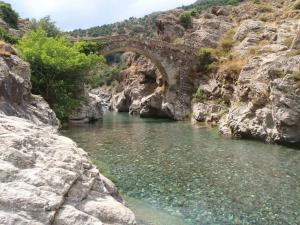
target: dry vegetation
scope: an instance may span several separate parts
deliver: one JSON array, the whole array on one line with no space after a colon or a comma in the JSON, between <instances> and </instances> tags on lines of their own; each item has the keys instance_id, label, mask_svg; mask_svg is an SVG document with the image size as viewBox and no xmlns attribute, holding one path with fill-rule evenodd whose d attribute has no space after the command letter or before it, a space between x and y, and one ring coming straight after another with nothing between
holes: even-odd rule
<instances>
[{"instance_id":1,"label":"dry vegetation","mask_svg":"<svg viewBox=\"0 0 300 225\"><path fill-rule=\"evenodd\" d=\"M0 56L4 56L8 57L12 55L16 55L17 54L14 48L10 45L2 41L0 41Z\"/></svg>"},{"instance_id":2,"label":"dry vegetation","mask_svg":"<svg viewBox=\"0 0 300 225\"><path fill-rule=\"evenodd\" d=\"M295 10L300 10L300 0L299 0L295 2L293 8Z\"/></svg>"},{"instance_id":3,"label":"dry vegetation","mask_svg":"<svg viewBox=\"0 0 300 225\"><path fill-rule=\"evenodd\" d=\"M297 87L300 88L300 71L296 72L293 73L293 78L295 79Z\"/></svg>"}]
</instances>

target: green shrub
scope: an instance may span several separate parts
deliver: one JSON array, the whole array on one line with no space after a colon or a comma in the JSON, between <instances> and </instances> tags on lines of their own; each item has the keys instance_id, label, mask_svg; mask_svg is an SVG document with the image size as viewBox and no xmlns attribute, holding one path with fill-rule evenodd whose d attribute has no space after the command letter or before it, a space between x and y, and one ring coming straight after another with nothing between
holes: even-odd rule
<instances>
[{"instance_id":1,"label":"green shrub","mask_svg":"<svg viewBox=\"0 0 300 225\"><path fill-rule=\"evenodd\" d=\"M216 50L216 55L221 56L228 55L231 51L235 43L233 38L235 33L234 29L227 31L220 40L218 46Z\"/></svg>"},{"instance_id":2,"label":"green shrub","mask_svg":"<svg viewBox=\"0 0 300 225\"><path fill-rule=\"evenodd\" d=\"M37 31L38 29L42 29L46 32L48 37L56 37L62 34L61 32L52 20L51 20L50 16L45 16L47 17L42 18L39 20L33 19L30 21L29 28L33 31Z\"/></svg>"},{"instance_id":3,"label":"green shrub","mask_svg":"<svg viewBox=\"0 0 300 225\"><path fill-rule=\"evenodd\" d=\"M84 77L90 70L100 63L105 62L104 58L92 54L86 55L80 52L77 47L68 42L68 37L64 36L58 37L48 37L46 31L39 29L36 31L32 32L20 40L17 46L23 58L30 63L32 71L32 75L33 93L42 95L48 102L57 115L59 119L66 120L70 114L79 104L82 99L81 90L83 89Z\"/></svg>"},{"instance_id":4,"label":"green shrub","mask_svg":"<svg viewBox=\"0 0 300 225\"><path fill-rule=\"evenodd\" d=\"M192 19L191 12L187 11L182 13L181 13L179 17L179 21L182 26L187 29L192 27Z\"/></svg>"},{"instance_id":5,"label":"green shrub","mask_svg":"<svg viewBox=\"0 0 300 225\"><path fill-rule=\"evenodd\" d=\"M8 43L12 44L16 44L18 42L19 38L16 36L9 34L7 31L0 27L0 40L2 40Z\"/></svg>"},{"instance_id":6,"label":"green shrub","mask_svg":"<svg viewBox=\"0 0 300 225\"><path fill-rule=\"evenodd\" d=\"M5 22L11 26L11 27L16 28L18 27L18 20L19 16L11 7L11 5L6 3L2 1L0 1L0 16Z\"/></svg>"},{"instance_id":7,"label":"green shrub","mask_svg":"<svg viewBox=\"0 0 300 225\"><path fill-rule=\"evenodd\" d=\"M199 88L196 93L194 93L192 97L193 97L193 102L200 102L204 100L205 100L205 94L203 89Z\"/></svg>"},{"instance_id":8,"label":"green shrub","mask_svg":"<svg viewBox=\"0 0 300 225\"><path fill-rule=\"evenodd\" d=\"M296 1L296 2L293 7L294 10L300 10L300 0Z\"/></svg>"},{"instance_id":9,"label":"green shrub","mask_svg":"<svg viewBox=\"0 0 300 225\"><path fill-rule=\"evenodd\" d=\"M111 86L117 76L121 71L124 68L120 67L107 67L107 68L103 70L100 74L96 74L91 76L87 78L86 83L88 84L93 88L95 88L100 87L104 85Z\"/></svg>"},{"instance_id":10,"label":"green shrub","mask_svg":"<svg viewBox=\"0 0 300 225\"><path fill-rule=\"evenodd\" d=\"M83 41L75 43L76 46L80 52L86 54L86 55L93 54L98 54L99 52L103 47L103 43L96 41Z\"/></svg>"},{"instance_id":11,"label":"green shrub","mask_svg":"<svg viewBox=\"0 0 300 225\"><path fill-rule=\"evenodd\" d=\"M212 70L213 69L211 65L213 64L214 60L214 58L215 50L211 48L199 48L197 54L199 57L200 62L201 60L201 67L200 69L204 72L208 72Z\"/></svg>"},{"instance_id":12,"label":"green shrub","mask_svg":"<svg viewBox=\"0 0 300 225\"><path fill-rule=\"evenodd\" d=\"M195 17L199 14L198 13L197 9L193 9L191 12L191 16L194 17Z\"/></svg>"},{"instance_id":13,"label":"green shrub","mask_svg":"<svg viewBox=\"0 0 300 225\"><path fill-rule=\"evenodd\" d=\"M176 38L173 43L176 45L183 45L184 43L184 39L182 38Z\"/></svg>"},{"instance_id":14,"label":"green shrub","mask_svg":"<svg viewBox=\"0 0 300 225\"><path fill-rule=\"evenodd\" d=\"M227 0L227 4L230 5L238 5L239 1L237 0Z\"/></svg>"}]
</instances>

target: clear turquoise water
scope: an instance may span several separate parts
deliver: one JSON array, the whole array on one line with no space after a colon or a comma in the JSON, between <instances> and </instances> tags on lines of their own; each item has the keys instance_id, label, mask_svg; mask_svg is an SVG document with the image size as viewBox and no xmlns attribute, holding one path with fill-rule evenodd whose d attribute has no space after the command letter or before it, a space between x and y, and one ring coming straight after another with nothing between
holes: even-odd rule
<instances>
[{"instance_id":1,"label":"clear turquoise water","mask_svg":"<svg viewBox=\"0 0 300 225\"><path fill-rule=\"evenodd\" d=\"M226 224L285 225L290 224L295 225L300 224L300 151L280 146L270 145L253 141L232 140L219 136L215 129L194 126L187 122L172 122L167 120L143 119L122 114L106 113L103 120L95 124L69 127L61 132L70 137L89 153L92 160L99 165L100 170L115 182L125 197L130 208L136 213L139 224L152 225L201 225Z\"/></svg>"}]
</instances>

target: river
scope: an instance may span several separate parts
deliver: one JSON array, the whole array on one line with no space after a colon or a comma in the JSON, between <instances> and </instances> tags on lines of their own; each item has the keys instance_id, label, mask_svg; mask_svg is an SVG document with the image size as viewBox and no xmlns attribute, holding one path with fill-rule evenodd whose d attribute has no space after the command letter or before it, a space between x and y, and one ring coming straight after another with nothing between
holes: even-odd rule
<instances>
[{"instance_id":1,"label":"river","mask_svg":"<svg viewBox=\"0 0 300 225\"><path fill-rule=\"evenodd\" d=\"M104 119L94 124L73 126L63 129L62 133L77 142L79 146L89 153L91 159L103 174L109 177L117 186L126 200L127 205L135 212L139 225L209 225L226 224L285 225L289 224L294 225L300 224L300 150L253 141L234 140L220 136L216 129L193 125L189 122L176 122L160 119L144 119L126 114L109 113L104 114Z\"/></svg>"}]
</instances>

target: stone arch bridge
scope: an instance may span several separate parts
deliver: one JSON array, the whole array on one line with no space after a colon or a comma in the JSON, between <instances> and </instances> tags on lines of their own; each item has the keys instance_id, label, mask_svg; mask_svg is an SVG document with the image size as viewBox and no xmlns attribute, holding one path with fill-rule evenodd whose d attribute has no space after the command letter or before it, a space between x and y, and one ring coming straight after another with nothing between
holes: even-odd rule
<instances>
[{"instance_id":1,"label":"stone arch bridge","mask_svg":"<svg viewBox=\"0 0 300 225\"><path fill-rule=\"evenodd\" d=\"M196 54L196 50L188 46L182 45L176 45L159 40L141 37L131 37L123 35L118 36L96 37L84 37L71 39L72 42L81 41L98 41L103 43L103 47L99 50L99 54L106 56L114 53L123 52L134 52L148 57L157 67L167 84L165 93L165 102L170 103L169 107L170 113L174 119L181 120L187 117L190 113L190 108L191 96L195 88L192 77L197 74L200 62L199 58Z\"/></svg>"}]
</instances>

